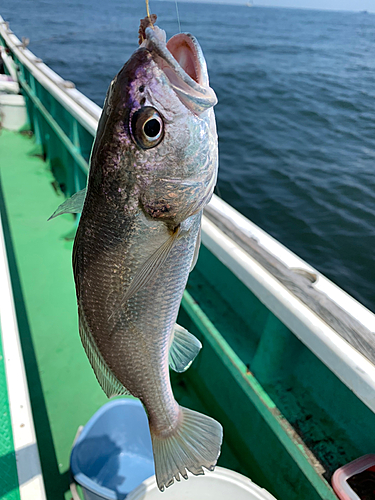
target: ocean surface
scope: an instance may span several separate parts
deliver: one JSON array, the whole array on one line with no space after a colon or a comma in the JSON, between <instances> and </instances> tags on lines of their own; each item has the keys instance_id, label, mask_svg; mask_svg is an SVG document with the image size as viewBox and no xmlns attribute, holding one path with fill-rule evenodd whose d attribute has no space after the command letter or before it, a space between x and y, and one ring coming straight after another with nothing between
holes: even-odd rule
<instances>
[{"instance_id":1,"label":"ocean surface","mask_svg":"<svg viewBox=\"0 0 375 500\"><path fill-rule=\"evenodd\" d=\"M220 148L219 195L369 308L375 310L375 15L368 14L204 4L178 2L181 30L196 34L206 56L211 83L220 99L216 109ZM98 104L102 105L109 82L136 48L139 19L145 16L144 0L32 0L13 0L1 4L0 12L17 35L30 38L30 49L63 77L74 82L77 88ZM151 0L151 10L158 15L158 24L171 36L179 31L175 3Z\"/></svg>"}]
</instances>

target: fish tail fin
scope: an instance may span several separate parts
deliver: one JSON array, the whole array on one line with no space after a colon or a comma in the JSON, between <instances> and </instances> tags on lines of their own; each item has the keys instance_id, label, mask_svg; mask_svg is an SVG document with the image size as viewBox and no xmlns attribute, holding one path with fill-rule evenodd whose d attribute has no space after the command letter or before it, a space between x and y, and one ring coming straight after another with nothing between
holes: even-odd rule
<instances>
[{"instance_id":1,"label":"fish tail fin","mask_svg":"<svg viewBox=\"0 0 375 500\"><path fill-rule=\"evenodd\" d=\"M184 479L188 479L187 470L196 475L200 475L204 474L203 466L209 470L213 471L219 456L223 434L222 427L220 423L210 417L184 407L180 407L180 421L176 429L169 436L163 436L154 432L150 425L155 464L156 479L158 487L161 491L173 484L175 478L178 482L180 479L180 473Z\"/></svg>"}]
</instances>

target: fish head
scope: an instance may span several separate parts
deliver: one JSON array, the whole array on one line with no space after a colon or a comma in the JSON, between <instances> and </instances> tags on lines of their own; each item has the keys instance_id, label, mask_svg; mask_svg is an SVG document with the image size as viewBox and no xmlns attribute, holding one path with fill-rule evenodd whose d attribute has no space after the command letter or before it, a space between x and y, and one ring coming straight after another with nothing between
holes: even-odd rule
<instances>
[{"instance_id":1,"label":"fish head","mask_svg":"<svg viewBox=\"0 0 375 500\"><path fill-rule=\"evenodd\" d=\"M209 85L206 63L201 49L197 41L192 35L183 33L174 36L166 43L165 33L156 26L145 30L146 38L112 82L108 91L92 155L91 168L101 171L100 179L106 193L127 193L127 208L137 205L151 217L169 220L177 224L191 215L200 211L209 200L216 182L218 161L216 127L213 107L217 101L216 95Z\"/></svg>"}]
</instances>

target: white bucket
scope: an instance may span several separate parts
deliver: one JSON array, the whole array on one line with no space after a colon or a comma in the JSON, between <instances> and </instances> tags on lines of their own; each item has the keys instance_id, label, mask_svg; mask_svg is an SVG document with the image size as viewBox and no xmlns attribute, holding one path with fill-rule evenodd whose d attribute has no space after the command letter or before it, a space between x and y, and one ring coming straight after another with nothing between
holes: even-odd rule
<instances>
[{"instance_id":1,"label":"white bucket","mask_svg":"<svg viewBox=\"0 0 375 500\"><path fill-rule=\"evenodd\" d=\"M6 94L0 94L0 121L1 125L4 129L13 130L18 130L25 124L27 120L27 116L25 100L22 95Z\"/></svg>"},{"instance_id":2,"label":"white bucket","mask_svg":"<svg viewBox=\"0 0 375 500\"><path fill-rule=\"evenodd\" d=\"M216 467L214 472L206 472L204 476L194 476L189 474L189 478L186 482L183 478L180 483L176 482L162 493L159 490L156 484L155 475L150 477L128 495L126 500L277 500L273 496L264 489L256 485L248 478L236 472L220 467Z\"/></svg>"}]
</instances>

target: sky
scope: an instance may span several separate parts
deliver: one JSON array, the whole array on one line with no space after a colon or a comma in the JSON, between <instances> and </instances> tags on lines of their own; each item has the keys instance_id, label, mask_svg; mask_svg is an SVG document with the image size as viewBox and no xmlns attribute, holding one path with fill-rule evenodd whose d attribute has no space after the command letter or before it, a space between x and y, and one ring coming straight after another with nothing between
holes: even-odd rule
<instances>
[{"instance_id":1,"label":"sky","mask_svg":"<svg viewBox=\"0 0 375 500\"><path fill-rule=\"evenodd\" d=\"M328 10L366 11L375 13L375 0L253 0L254 5L259 6L273 6L278 7L301 8ZM245 4L248 0L200 0L211 3ZM198 0L181 0L184 1L200 1Z\"/></svg>"},{"instance_id":2,"label":"sky","mask_svg":"<svg viewBox=\"0 0 375 500\"><path fill-rule=\"evenodd\" d=\"M362 11L375 12L375 0L255 0L253 3L260 6L272 6L302 8L326 9L333 10L341 10ZM235 3L230 0L227 0L227 3Z\"/></svg>"}]
</instances>

